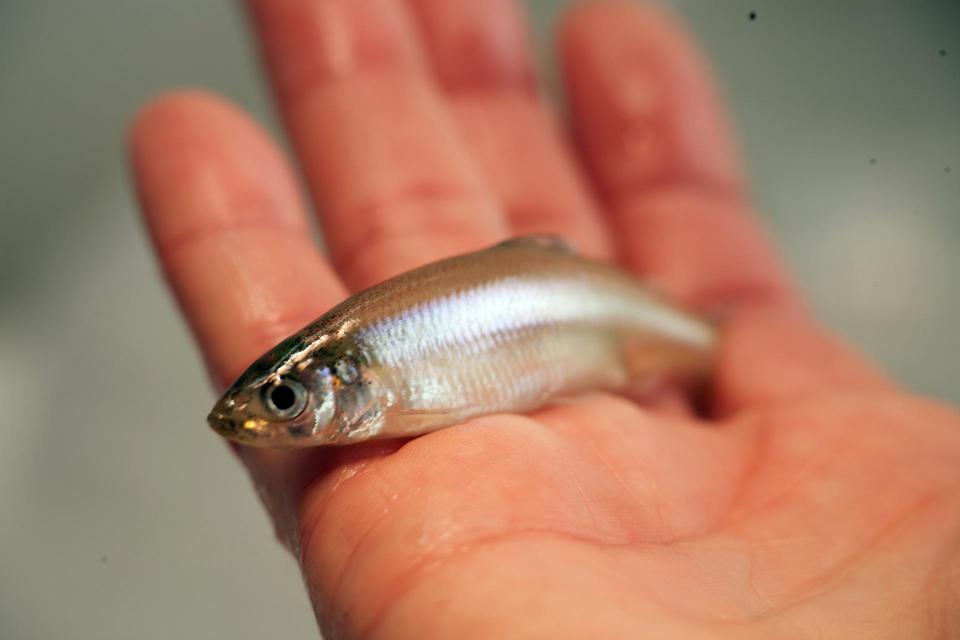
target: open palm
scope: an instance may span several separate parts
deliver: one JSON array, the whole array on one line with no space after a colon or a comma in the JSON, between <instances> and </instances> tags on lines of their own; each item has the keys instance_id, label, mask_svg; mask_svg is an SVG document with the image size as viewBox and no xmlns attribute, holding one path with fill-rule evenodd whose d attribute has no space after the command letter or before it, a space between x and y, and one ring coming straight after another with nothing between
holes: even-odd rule
<instances>
[{"instance_id":1,"label":"open palm","mask_svg":"<svg viewBox=\"0 0 960 640\"><path fill-rule=\"evenodd\" d=\"M960 632L960 419L946 409L905 395L811 324L752 219L722 118L702 64L678 25L660 11L616 1L587 5L566 18L560 38L563 67L581 153L573 155L549 109L537 96L519 14L507 0L263 0L249 5L287 128L321 217L330 263L314 245L291 169L263 133L237 110L206 94L182 93L161 99L144 111L133 128L132 155L147 221L163 267L221 387L262 352L354 291L426 262L485 246L513 234L563 233L589 255L618 261L690 305L726 317L714 383L701 418L678 392L668 392L645 407L602 393L528 416L490 416L407 442L294 452L239 449L284 541L299 555L321 626L336 637L595 637L600 638L949 637Z\"/></svg>"}]
</instances>

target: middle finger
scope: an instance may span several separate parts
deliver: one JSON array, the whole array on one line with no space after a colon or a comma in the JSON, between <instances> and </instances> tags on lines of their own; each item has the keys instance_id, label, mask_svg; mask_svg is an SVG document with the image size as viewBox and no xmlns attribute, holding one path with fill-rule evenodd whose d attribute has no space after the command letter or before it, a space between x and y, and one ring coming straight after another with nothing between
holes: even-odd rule
<instances>
[{"instance_id":1,"label":"middle finger","mask_svg":"<svg viewBox=\"0 0 960 640\"><path fill-rule=\"evenodd\" d=\"M397 273L443 257L469 251L501 239L509 232L503 214L484 186L433 83L426 72L414 29L404 8L395 0L251 0L250 7L279 104L317 206L333 261L349 286L355 289L366 287Z\"/></svg>"},{"instance_id":2,"label":"middle finger","mask_svg":"<svg viewBox=\"0 0 960 640\"><path fill-rule=\"evenodd\" d=\"M554 114L535 88L535 70L523 15L515 0L408 0L420 25L433 70L448 99L453 113L488 182L503 207L515 234L559 233L566 237L585 253L594 257L608 257L611 249L607 229Z\"/></svg>"}]
</instances>

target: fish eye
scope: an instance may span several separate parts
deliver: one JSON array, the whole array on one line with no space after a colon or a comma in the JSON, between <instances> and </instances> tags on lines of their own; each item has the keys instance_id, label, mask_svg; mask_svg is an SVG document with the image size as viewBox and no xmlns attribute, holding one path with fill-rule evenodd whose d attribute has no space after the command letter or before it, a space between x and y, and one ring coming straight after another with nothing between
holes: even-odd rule
<instances>
[{"instance_id":1,"label":"fish eye","mask_svg":"<svg viewBox=\"0 0 960 640\"><path fill-rule=\"evenodd\" d=\"M289 419L298 416L306 406L307 394L305 387L297 380L286 378L271 386L265 387L262 393L263 404L271 414L278 418Z\"/></svg>"}]
</instances>

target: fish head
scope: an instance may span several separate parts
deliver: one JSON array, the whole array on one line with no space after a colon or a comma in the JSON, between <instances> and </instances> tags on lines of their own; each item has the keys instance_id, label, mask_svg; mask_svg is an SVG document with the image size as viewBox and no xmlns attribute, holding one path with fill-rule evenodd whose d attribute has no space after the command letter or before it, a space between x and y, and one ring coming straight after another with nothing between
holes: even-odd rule
<instances>
[{"instance_id":1,"label":"fish head","mask_svg":"<svg viewBox=\"0 0 960 640\"><path fill-rule=\"evenodd\" d=\"M220 435L236 443L271 448L296 448L330 444L346 444L372 437L382 427L384 414L380 386L374 376L363 368L347 345L324 343L320 350L295 336L278 345L251 365L217 402L208 417L208 423Z\"/></svg>"}]
</instances>

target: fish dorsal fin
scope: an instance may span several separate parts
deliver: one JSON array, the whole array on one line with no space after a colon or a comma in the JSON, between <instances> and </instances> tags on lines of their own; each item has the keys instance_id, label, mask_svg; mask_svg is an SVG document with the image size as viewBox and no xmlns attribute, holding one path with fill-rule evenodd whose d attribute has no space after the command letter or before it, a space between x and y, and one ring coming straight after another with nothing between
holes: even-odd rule
<instances>
[{"instance_id":1,"label":"fish dorsal fin","mask_svg":"<svg viewBox=\"0 0 960 640\"><path fill-rule=\"evenodd\" d=\"M492 248L533 248L551 251L567 254L575 255L577 252L573 245L559 235L547 234L537 234L535 235L520 236L506 240L497 244Z\"/></svg>"}]
</instances>

